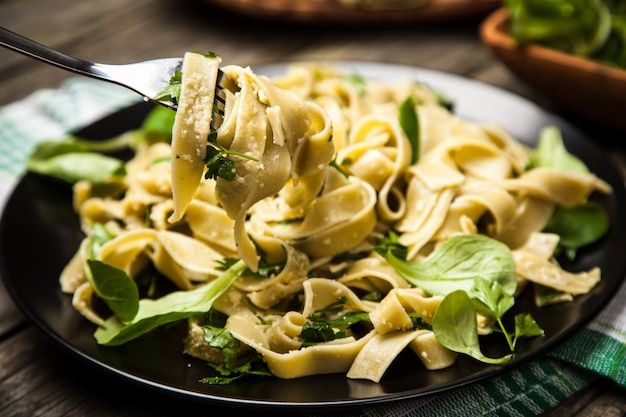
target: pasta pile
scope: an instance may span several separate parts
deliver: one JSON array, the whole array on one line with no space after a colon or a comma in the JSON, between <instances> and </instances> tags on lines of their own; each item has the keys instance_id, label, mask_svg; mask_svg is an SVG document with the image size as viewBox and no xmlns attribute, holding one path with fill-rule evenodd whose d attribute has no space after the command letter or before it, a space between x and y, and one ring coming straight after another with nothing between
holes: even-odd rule
<instances>
[{"instance_id":1,"label":"pasta pile","mask_svg":"<svg viewBox=\"0 0 626 417\"><path fill-rule=\"evenodd\" d=\"M541 232L557 206L582 204L594 192L611 193L610 187L596 176L543 167L526 171L531 150L496 125L482 125L460 119L440 104L432 90L414 81L384 82L351 78L329 65L293 64L282 77L270 80L244 68L228 65L221 69L239 85L239 91L228 94L224 121L217 131L218 144L255 158L237 160L235 181L199 178L195 181L171 179L177 156L169 143L140 143L121 183L123 194L100 196L89 182L80 182L75 185L74 204L87 237L93 232L93 224L103 224L114 237L103 245L97 258L137 277L149 264L183 291L190 291L216 279L223 271L222 259L243 259L249 268L211 307L228 317L225 328L248 349L260 353L273 375L284 379L322 373L346 373L347 377L378 381L399 353L409 347L428 370L452 366L458 354L442 345L429 327L443 298L411 284L371 248L392 230L408 250L407 261L423 260L451 238L462 235L486 235L508 245L516 262L518 288L531 281L573 295L588 293L600 280L600 269L575 274L564 271L552 258L559 236ZM106 323L93 304L93 286L84 273L85 244L64 271L61 280L63 291L74 294L74 307L99 327ZM301 336L306 325L321 312L333 319L351 311L368 316L357 331L350 326L340 338L307 345ZM203 330L204 314L189 319L189 334L184 343L185 353L213 362L222 360L222 353L207 343ZM412 96L419 121L419 158L397 119L400 105ZM479 333L489 333L492 322L478 315ZM189 195L188 201L176 203L173 195ZM426 325L415 328L415 315ZM375 292L382 295L377 299L364 296Z\"/></svg>"}]
</instances>

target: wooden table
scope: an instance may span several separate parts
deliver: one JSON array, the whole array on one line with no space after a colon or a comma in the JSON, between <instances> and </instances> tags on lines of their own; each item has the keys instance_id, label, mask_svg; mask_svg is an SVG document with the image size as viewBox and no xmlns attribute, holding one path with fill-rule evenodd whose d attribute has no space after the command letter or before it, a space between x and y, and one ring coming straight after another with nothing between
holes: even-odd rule
<instances>
[{"instance_id":1,"label":"wooden table","mask_svg":"<svg viewBox=\"0 0 626 417\"><path fill-rule=\"evenodd\" d=\"M187 50L216 51L227 64L247 65L288 60L318 60L349 59L394 62L450 72L490 83L530 98L551 109L551 103L522 83L494 58L478 37L478 21L432 25L425 24L380 26L373 28L346 27L340 28L322 28L298 24L252 21L217 9L199 0L118 0L96 1L51 0L44 2L33 0L0 0L0 25L74 56L107 63L122 63L158 57L180 56ZM103 375L67 356L39 333L18 310L0 283L0 416L108 416L221 415L219 407L202 405L159 395ZM4 50L0 50L0 106L19 99L38 89L56 87L70 74ZM626 390L609 381L602 380L548 413L553 416L592 415L626 415ZM603 136L612 157L626 169L626 154L612 143L619 135L607 131Z\"/></svg>"}]
</instances>

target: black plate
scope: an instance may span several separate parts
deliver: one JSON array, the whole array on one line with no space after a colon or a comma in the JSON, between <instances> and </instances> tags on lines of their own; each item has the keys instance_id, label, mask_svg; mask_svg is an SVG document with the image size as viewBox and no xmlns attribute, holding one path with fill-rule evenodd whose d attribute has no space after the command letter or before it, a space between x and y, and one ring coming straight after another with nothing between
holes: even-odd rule
<instances>
[{"instance_id":1,"label":"black plate","mask_svg":"<svg viewBox=\"0 0 626 417\"><path fill-rule=\"evenodd\" d=\"M624 276L626 259L622 253L625 245L626 225L620 213L626 212L625 190L618 172L600 148L575 128L524 99L485 84L438 72L388 64L342 62L335 65L370 78L410 78L429 84L453 99L456 113L470 120L500 123L522 141L533 144L540 129L547 124L555 124L562 129L569 150L583 159L590 169L614 187L614 194L597 200L606 207L612 220L610 232L600 243L584 251L575 263L566 266L571 270L582 270L598 264L602 269L603 280L590 294L576 298L573 302L542 309L533 307L528 293L522 296L516 308L530 311L546 332L545 337L532 339L521 346L520 355L504 367L487 366L462 356L454 366L440 371L427 371L413 355L399 356L380 383L348 379L342 374L314 376L293 380L251 378L226 386L207 386L197 381L210 373L204 362L182 355L182 329L174 327L118 348L98 347L93 338L94 326L81 317L71 306L70 297L59 292L58 275L75 251L82 237L77 218L71 207L71 191L68 187L31 174L25 175L9 199L0 224L0 271L6 287L16 303L31 321L64 349L102 370L148 387L187 398L242 406L290 408L345 407L386 402L431 395L503 373L518 365L545 353L562 342L599 312L616 291ZM141 102L82 130L79 134L93 139L106 138L138 126L151 107ZM254 68L257 73L276 75L284 73L285 63ZM499 354L496 344L487 340L486 354Z\"/></svg>"}]
</instances>

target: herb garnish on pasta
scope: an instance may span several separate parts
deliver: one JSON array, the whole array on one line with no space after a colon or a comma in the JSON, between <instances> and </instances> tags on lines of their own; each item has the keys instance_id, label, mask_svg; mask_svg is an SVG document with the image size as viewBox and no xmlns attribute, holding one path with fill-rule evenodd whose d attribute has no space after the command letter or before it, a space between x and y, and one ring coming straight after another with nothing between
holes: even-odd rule
<instances>
[{"instance_id":1,"label":"herb garnish on pasta","mask_svg":"<svg viewBox=\"0 0 626 417\"><path fill-rule=\"evenodd\" d=\"M455 115L435 91L415 81L370 81L326 65L292 64L283 76L270 79L238 65L220 67L237 85L236 91L227 91L224 121L215 131L210 128L212 93L220 58L190 53L180 77L179 107L175 117L159 108L150 117L150 126L162 126L153 119L159 114L173 127L171 140L162 128L131 131L134 157L104 180L74 182L74 205L87 237L60 277L63 291L73 294L74 307L97 326L96 341L106 346L126 343L169 322L187 323L188 335L181 343L186 354L211 362L220 375L202 380L206 383L231 383L247 373L266 375L256 366L262 362L275 377L295 378L322 373L344 373L347 377L380 381L399 353L407 349L416 353L416 365L438 370L453 365L460 353L487 363L502 364L513 358L519 338L542 337L543 331L527 312L505 320L521 291L551 292L550 301L564 302L592 290L602 277L598 268L576 273L563 270L555 258L560 254L574 255L586 245L601 238L609 226L606 214L591 198L612 190L566 150L557 128L546 126L534 151L497 125L469 122ZM206 146L233 162L234 177L207 174ZM481 352L482 336L495 333L510 352L495 359ZM579 215L591 220L582 237L572 236L570 225ZM121 303L115 303L108 282L126 289ZM111 305L103 310L93 300L108 299Z\"/></svg>"}]
</instances>

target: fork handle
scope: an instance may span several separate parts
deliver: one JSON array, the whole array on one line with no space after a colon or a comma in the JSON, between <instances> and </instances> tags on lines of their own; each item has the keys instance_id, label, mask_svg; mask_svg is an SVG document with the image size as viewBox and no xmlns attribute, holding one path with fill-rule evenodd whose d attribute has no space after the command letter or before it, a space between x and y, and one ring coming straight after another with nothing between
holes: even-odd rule
<instances>
[{"instance_id":1,"label":"fork handle","mask_svg":"<svg viewBox=\"0 0 626 417\"><path fill-rule=\"evenodd\" d=\"M93 63L84 60L78 59L54 50L37 42L22 36L0 26L0 46L7 48L27 56L58 67L73 72L83 75L103 79L107 79L93 71Z\"/></svg>"}]
</instances>

